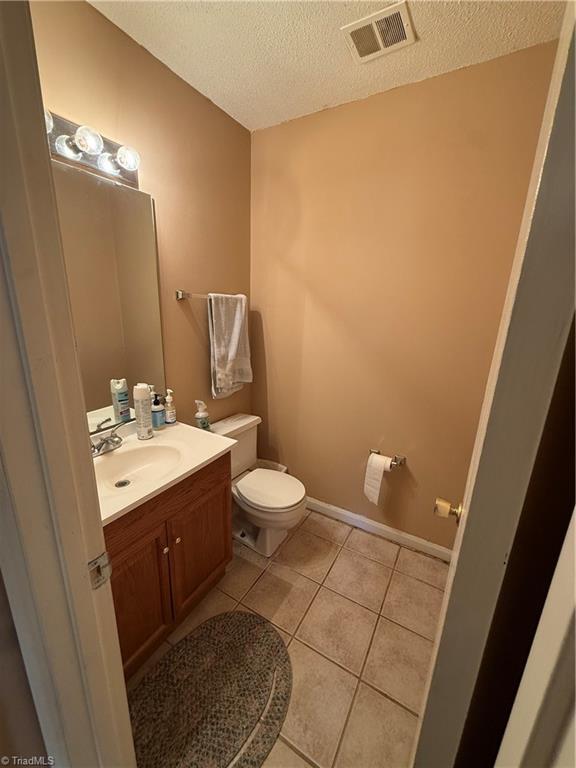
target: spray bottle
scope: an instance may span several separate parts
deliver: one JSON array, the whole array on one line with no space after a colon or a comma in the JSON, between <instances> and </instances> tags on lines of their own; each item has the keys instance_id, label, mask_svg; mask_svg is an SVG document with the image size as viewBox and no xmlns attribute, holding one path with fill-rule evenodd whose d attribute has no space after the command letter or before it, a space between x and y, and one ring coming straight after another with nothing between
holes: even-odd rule
<instances>
[{"instance_id":1,"label":"spray bottle","mask_svg":"<svg viewBox=\"0 0 576 768\"><path fill-rule=\"evenodd\" d=\"M126 378L120 379L110 379L110 386L114 417L114 423L130 421L131 417L128 395L128 388Z\"/></svg>"},{"instance_id":2,"label":"spray bottle","mask_svg":"<svg viewBox=\"0 0 576 768\"><path fill-rule=\"evenodd\" d=\"M153 437L152 420L151 414L150 395L148 385L144 383L138 383L133 390L133 394L136 422L137 439L144 440L149 439Z\"/></svg>"}]
</instances>

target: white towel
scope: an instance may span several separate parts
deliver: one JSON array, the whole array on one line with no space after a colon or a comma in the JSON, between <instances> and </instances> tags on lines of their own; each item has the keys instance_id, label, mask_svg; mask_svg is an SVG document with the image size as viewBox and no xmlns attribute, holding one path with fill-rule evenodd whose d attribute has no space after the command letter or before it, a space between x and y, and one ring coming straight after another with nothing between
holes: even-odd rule
<instances>
[{"instance_id":1,"label":"white towel","mask_svg":"<svg viewBox=\"0 0 576 768\"><path fill-rule=\"evenodd\" d=\"M241 389L244 383L252 382L253 378L250 357L247 316L247 299L244 294L232 295L209 293L208 298L208 319L210 336L212 393L214 398L224 398Z\"/></svg>"}]
</instances>

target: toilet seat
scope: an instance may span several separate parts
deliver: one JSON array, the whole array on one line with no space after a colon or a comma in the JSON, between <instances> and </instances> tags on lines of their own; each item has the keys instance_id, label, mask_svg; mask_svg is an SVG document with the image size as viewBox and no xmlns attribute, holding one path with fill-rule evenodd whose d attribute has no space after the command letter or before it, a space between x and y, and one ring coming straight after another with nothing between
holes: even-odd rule
<instances>
[{"instance_id":1,"label":"toilet seat","mask_svg":"<svg viewBox=\"0 0 576 768\"><path fill-rule=\"evenodd\" d=\"M301 481L290 475L272 470L258 468L248 473L235 484L235 488L241 498L253 508L268 512L289 510L300 505L304 499L306 494L305 488Z\"/></svg>"}]
</instances>

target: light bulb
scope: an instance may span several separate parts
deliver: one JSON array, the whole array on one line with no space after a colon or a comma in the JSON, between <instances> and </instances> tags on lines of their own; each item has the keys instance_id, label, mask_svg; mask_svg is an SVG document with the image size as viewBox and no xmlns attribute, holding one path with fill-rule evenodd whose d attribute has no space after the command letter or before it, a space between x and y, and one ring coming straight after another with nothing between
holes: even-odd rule
<instances>
[{"instance_id":1,"label":"light bulb","mask_svg":"<svg viewBox=\"0 0 576 768\"><path fill-rule=\"evenodd\" d=\"M118 176L120 173L120 169L113 155L108 152L104 152L98 156L97 164L99 169L104 172L110 175Z\"/></svg>"},{"instance_id":2,"label":"light bulb","mask_svg":"<svg viewBox=\"0 0 576 768\"><path fill-rule=\"evenodd\" d=\"M82 152L78 151L76 145L71 137L67 135L61 135L57 137L54 145L57 152L62 156L70 159L79 160L82 156Z\"/></svg>"},{"instance_id":3,"label":"light bulb","mask_svg":"<svg viewBox=\"0 0 576 768\"><path fill-rule=\"evenodd\" d=\"M74 140L78 148L83 152L89 155L99 155L103 149L103 140L100 134L99 134L91 128L85 125L78 128L75 133Z\"/></svg>"},{"instance_id":4,"label":"light bulb","mask_svg":"<svg viewBox=\"0 0 576 768\"><path fill-rule=\"evenodd\" d=\"M54 126L54 122L52 114L49 110L45 109L44 112L45 123L46 133L49 134L52 132Z\"/></svg>"},{"instance_id":5,"label":"light bulb","mask_svg":"<svg viewBox=\"0 0 576 768\"><path fill-rule=\"evenodd\" d=\"M128 171L135 171L139 168L140 162L140 156L136 150L128 146L121 146L118 150L116 156L116 160L122 168Z\"/></svg>"}]
</instances>

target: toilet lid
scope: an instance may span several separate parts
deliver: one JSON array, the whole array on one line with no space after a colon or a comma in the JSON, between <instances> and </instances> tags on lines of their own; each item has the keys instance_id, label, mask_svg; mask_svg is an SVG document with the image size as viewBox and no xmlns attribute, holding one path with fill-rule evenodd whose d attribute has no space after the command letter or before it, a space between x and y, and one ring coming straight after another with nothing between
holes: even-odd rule
<instances>
[{"instance_id":1,"label":"toilet lid","mask_svg":"<svg viewBox=\"0 0 576 768\"><path fill-rule=\"evenodd\" d=\"M279 471L264 469L255 469L249 473L236 484L236 489L246 502L258 508L267 509L284 509L298 505L304 498L306 493L304 485L297 478Z\"/></svg>"}]
</instances>

